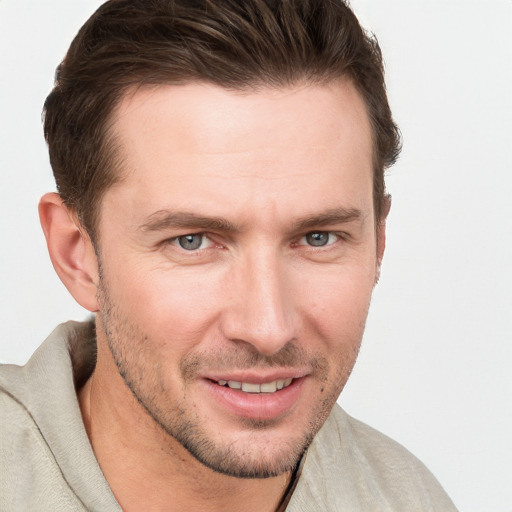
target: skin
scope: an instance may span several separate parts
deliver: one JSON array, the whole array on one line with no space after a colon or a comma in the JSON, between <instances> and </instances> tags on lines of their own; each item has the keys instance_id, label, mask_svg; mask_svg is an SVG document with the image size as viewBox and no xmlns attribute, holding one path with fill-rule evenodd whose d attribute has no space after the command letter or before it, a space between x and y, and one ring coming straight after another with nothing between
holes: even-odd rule
<instances>
[{"instance_id":1,"label":"skin","mask_svg":"<svg viewBox=\"0 0 512 512\"><path fill-rule=\"evenodd\" d=\"M241 93L201 84L140 89L127 95L114 114L114 127L123 160L122 179L108 190L102 200L96 248L55 193L43 197L39 208L54 267L72 294L86 308L97 313L98 360L95 371L78 395L86 429L103 472L123 510L240 510L276 510L289 482L291 471L331 410L355 363L384 248L384 221L376 223L373 210L371 130L364 103L350 82L342 81L325 85L305 85L284 89L265 89ZM252 395L217 385L218 379L259 383L294 377L291 386L279 392Z\"/></svg>"}]
</instances>

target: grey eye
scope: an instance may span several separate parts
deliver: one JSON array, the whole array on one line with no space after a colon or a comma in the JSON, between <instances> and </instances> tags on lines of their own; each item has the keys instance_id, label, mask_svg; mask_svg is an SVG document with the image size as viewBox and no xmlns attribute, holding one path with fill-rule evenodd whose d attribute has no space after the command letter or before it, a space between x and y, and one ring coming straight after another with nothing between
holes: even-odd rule
<instances>
[{"instance_id":1,"label":"grey eye","mask_svg":"<svg viewBox=\"0 0 512 512\"><path fill-rule=\"evenodd\" d=\"M307 243L312 246L325 246L329 241L329 232L313 232L306 234L305 237Z\"/></svg>"},{"instance_id":2,"label":"grey eye","mask_svg":"<svg viewBox=\"0 0 512 512\"><path fill-rule=\"evenodd\" d=\"M200 248L203 242L203 234L189 234L178 237L177 241L181 248L192 251Z\"/></svg>"}]
</instances>

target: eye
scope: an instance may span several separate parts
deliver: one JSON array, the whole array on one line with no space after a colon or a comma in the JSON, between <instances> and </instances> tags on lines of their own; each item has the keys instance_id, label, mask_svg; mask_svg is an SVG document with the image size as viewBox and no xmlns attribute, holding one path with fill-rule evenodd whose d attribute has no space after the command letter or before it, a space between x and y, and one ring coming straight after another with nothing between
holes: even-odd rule
<instances>
[{"instance_id":1,"label":"eye","mask_svg":"<svg viewBox=\"0 0 512 512\"><path fill-rule=\"evenodd\" d=\"M211 242L205 235L201 233L196 233L194 234L189 234L180 236L174 239L174 243L183 249L189 251L194 251L199 249L203 249L208 248Z\"/></svg>"},{"instance_id":2,"label":"eye","mask_svg":"<svg viewBox=\"0 0 512 512\"><path fill-rule=\"evenodd\" d=\"M318 231L312 232L306 234L301 241L304 240L305 244L315 247L321 247L333 244L338 238L336 234L326 231Z\"/></svg>"}]
</instances>

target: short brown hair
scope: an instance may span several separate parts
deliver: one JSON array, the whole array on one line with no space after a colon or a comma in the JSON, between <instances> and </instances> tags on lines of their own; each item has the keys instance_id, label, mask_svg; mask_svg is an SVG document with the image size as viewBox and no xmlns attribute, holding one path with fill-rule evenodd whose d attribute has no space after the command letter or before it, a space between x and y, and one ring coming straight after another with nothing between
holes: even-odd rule
<instances>
[{"instance_id":1,"label":"short brown hair","mask_svg":"<svg viewBox=\"0 0 512 512\"><path fill-rule=\"evenodd\" d=\"M365 33L353 13L343 0L110 0L100 7L79 31L57 71L55 85L44 105L44 132L49 147L50 159L59 192L64 202L72 209L93 239L97 227L99 203L104 193L118 179L119 171L116 161L115 141L109 131L109 120L114 109L129 88L140 85L179 84L200 81L238 90L263 86L284 87L300 82L322 83L348 76L364 99L372 125L374 144L374 200L376 219L381 219L385 205L384 169L395 161L400 150L399 132L392 118L386 95L381 51L375 38Z\"/></svg>"}]
</instances>

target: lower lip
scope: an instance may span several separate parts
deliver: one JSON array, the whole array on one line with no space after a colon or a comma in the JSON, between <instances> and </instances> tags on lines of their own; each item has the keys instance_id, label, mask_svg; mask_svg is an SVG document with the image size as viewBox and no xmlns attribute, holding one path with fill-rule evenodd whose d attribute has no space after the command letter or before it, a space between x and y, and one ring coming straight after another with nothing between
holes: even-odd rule
<instances>
[{"instance_id":1,"label":"lower lip","mask_svg":"<svg viewBox=\"0 0 512 512\"><path fill-rule=\"evenodd\" d=\"M226 386L221 386L209 380L205 380L209 392L220 405L232 414L241 417L249 419L267 420L276 419L292 410L298 401L303 383L305 378L293 379L289 386L273 393L247 393L240 390L230 388Z\"/></svg>"}]
</instances>

